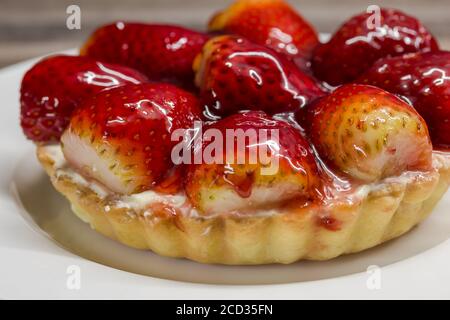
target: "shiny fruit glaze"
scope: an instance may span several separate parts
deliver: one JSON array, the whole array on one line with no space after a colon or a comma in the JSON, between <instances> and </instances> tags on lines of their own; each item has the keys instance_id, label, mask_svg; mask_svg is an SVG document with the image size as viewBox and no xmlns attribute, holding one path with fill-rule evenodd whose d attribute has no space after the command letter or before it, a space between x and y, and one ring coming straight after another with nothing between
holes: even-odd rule
<instances>
[{"instance_id":1,"label":"shiny fruit glaze","mask_svg":"<svg viewBox=\"0 0 450 320\"><path fill-rule=\"evenodd\" d=\"M319 172L312 151L309 144L299 131L283 121L272 119L264 113L259 111L250 111L233 115L208 126L206 130L213 131L225 138L221 142L221 153L214 153L214 163L193 164L189 166L186 181L186 192L193 204L203 212L225 212L235 209L243 209L241 203L246 202L245 207L255 208L285 201L294 198L301 198L305 201L309 201L317 196L318 189L320 185ZM205 138L202 145L194 149L194 153L207 153L211 142ZM263 172L264 167L269 170Z\"/></svg>"},{"instance_id":2,"label":"shiny fruit glaze","mask_svg":"<svg viewBox=\"0 0 450 320\"><path fill-rule=\"evenodd\" d=\"M106 62L122 64L140 71L154 81L162 81L172 83L193 90L193 77L192 62L208 38L205 34L180 27L171 25L155 25L123 22L119 22L103 26L96 30L82 47L80 53Z\"/></svg>"},{"instance_id":3,"label":"shiny fruit glaze","mask_svg":"<svg viewBox=\"0 0 450 320\"><path fill-rule=\"evenodd\" d=\"M341 26L327 43L319 45L315 51L312 66L316 77L334 86L353 81L371 66L377 60L384 57L401 55L405 53L421 51L435 51L439 49L435 39L430 33L417 19L407 15L398 10L381 8L380 13L380 27L376 26L377 21L374 20L374 13L362 13L353 17Z\"/></svg>"},{"instance_id":4,"label":"shiny fruit glaze","mask_svg":"<svg viewBox=\"0 0 450 320\"><path fill-rule=\"evenodd\" d=\"M278 0L238 0L225 10L214 15L209 24L209 29L213 31L218 31L240 35L258 44L266 46L278 52L304 70L308 70L310 65L310 60L314 49L318 44L318 37L316 32L313 28L303 17L284 1Z\"/></svg>"},{"instance_id":5,"label":"shiny fruit glaze","mask_svg":"<svg viewBox=\"0 0 450 320\"><path fill-rule=\"evenodd\" d=\"M421 53L408 54L401 56L382 59L377 62L355 82L373 85L384 89L390 92L404 96L412 103L414 107L421 115L426 120L435 149L436 148L450 149L450 52L444 51L439 52Z\"/></svg>"},{"instance_id":6,"label":"shiny fruit glaze","mask_svg":"<svg viewBox=\"0 0 450 320\"><path fill-rule=\"evenodd\" d=\"M278 55L270 49L253 43L243 38L236 36L220 36L212 39L206 43L201 54L196 59L194 65L196 72L196 83L199 87L202 100L207 109L207 113L215 118L222 116L231 115L241 110L261 110L267 113L272 114L287 112L294 112L302 108L315 99L325 94L314 79L301 71L291 62Z\"/></svg>"},{"instance_id":7,"label":"shiny fruit glaze","mask_svg":"<svg viewBox=\"0 0 450 320\"><path fill-rule=\"evenodd\" d=\"M308 134L321 157L334 167L361 181L372 182L391 176L396 176L405 171L426 171L432 169L431 158L432 148L426 124L417 112L408 104L399 98L381 89L372 86L348 84L340 87L317 103L309 109L307 118L309 125Z\"/></svg>"},{"instance_id":8,"label":"shiny fruit glaze","mask_svg":"<svg viewBox=\"0 0 450 320\"><path fill-rule=\"evenodd\" d=\"M132 69L122 66L100 62L87 57L82 57L58 55L45 58L32 67L25 75L22 81L20 94L21 112L21 125L24 133L28 139L38 142L58 141L62 132L66 127L73 111L82 100L95 94L104 89L123 85L129 83L139 83L148 81L144 75Z\"/></svg>"},{"instance_id":9,"label":"shiny fruit glaze","mask_svg":"<svg viewBox=\"0 0 450 320\"><path fill-rule=\"evenodd\" d=\"M129 194L143 191L154 187L166 177L159 189L173 189L175 182L180 175L178 171L168 171L174 168L170 156L174 143L171 139L171 133L175 130L181 128L190 128L195 120L200 119L200 109L196 97L189 93L170 84L141 84L125 86L104 91L86 100L75 112L71 119L69 126L62 136L63 151L67 160L84 174L97 180L114 192Z\"/></svg>"}]
</instances>

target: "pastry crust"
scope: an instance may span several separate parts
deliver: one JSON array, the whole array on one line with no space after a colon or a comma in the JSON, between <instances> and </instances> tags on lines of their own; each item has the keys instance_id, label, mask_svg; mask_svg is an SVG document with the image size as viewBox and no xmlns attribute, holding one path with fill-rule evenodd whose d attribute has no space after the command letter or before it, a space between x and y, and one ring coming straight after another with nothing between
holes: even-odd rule
<instances>
[{"instance_id":1,"label":"pastry crust","mask_svg":"<svg viewBox=\"0 0 450 320\"><path fill-rule=\"evenodd\" d=\"M249 215L221 214L216 216L204 217L184 214L169 203L155 202L142 208L118 205L117 199L109 196L102 196L88 185L81 183L69 175L58 174L59 167L48 147L38 145L37 156L49 176L55 188L71 202L74 213L93 228L104 235L131 247L151 250L160 255L172 257L181 257L204 263L216 263L234 265L280 263L291 263L302 259L311 260L326 260L345 254L361 251L402 235L427 217L435 205L445 193L450 183L450 161L447 155L433 154L434 171L420 173L401 179L387 179L374 186L365 186L359 189L351 200L339 201L326 209L332 213L331 219L339 222L338 228L330 228L321 220L324 210L322 206L309 206L301 208L278 208L274 214L267 215Z\"/></svg>"}]
</instances>

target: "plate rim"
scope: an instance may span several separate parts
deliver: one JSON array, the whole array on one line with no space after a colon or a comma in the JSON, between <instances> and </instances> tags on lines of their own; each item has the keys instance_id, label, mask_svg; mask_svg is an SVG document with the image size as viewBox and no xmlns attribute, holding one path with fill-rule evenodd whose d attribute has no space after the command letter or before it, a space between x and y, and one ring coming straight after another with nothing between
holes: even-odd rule
<instances>
[{"instance_id":1,"label":"plate rim","mask_svg":"<svg viewBox=\"0 0 450 320\"><path fill-rule=\"evenodd\" d=\"M349 299L353 298L362 299L400 298L405 296L419 298L450 298L450 290L440 286L443 280L450 282L450 259L445 254L450 251L450 238L439 244L416 255L380 268L384 278L391 283L379 290L369 290L365 285L369 275L363 272L327 279L284 284L254 285L222 285L191 283L150 277L112 268L80 257L62 248L38 232L33 232L36 248L44 248L51 251L31 251L18 248L9 248L0 244L0 255L8 262L2 266L7 275L25 271L23 264L27 261L41 261L51 255L55 258L46 265L33 269L31 284L26 293L18 288L14 278L8 278L4 272L0 272L0 298L30 298L37 297L46 299L55 298L81 299L86 298L119 298L154 299L175 298L182 299L188 297L192 299L244 299L250 297L254 299L275 299L279 298L292 299L302 298L307 299L325 298L330 299ZM63 287L48 291L43 289L47 283L40 281L39 276L50 281L48 272L63 264L77 263L87 273L86 277L94 279L88 290L72 291ZM36 57L0 69L0 83L5 80L5 75L21 76L24 70L41 57ZM8 214L2 217L0 221L10 222L17 225L18 230L30 230L30 227L21 215ZM6 201L0 201L0 212L5 209L10 210L11 201L15 202L8 187L8 193L2 190L0 194ZM420 273L413 283L414 274L409 266L414 266ZM18 157L29 151L28 147L15 152ZM51 53L74 53L74 48L60 52ZM0 240L14 241L16 239L0 237ZM0 144L1 148L6 140L2 138ZM0 223L0 234L5 226ZM1 128L0 132L7 131L8 128ZM7 97L7 93L0 93L0 98L3 94ZM450 197L448 191L444 197ZM23 139L16 139L23 144ZM105 286L97 286L100 282ZM11 181L1 181L7 184ZM16 278L23 275L16 274Z\"/></svg>"}]
</instances>

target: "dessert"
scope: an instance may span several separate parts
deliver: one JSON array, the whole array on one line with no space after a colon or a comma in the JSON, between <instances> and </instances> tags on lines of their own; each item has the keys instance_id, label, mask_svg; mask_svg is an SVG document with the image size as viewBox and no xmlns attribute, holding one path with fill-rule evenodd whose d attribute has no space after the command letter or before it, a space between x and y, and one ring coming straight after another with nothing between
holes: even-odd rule
<instances>
[{"instance_id":1,"label":"dessert","mask_svg":"<svg viewBox=\"0 0 450 320\"><path fill-rule=\"evenodd\" d=\"M318 62L326 56L311 27L290 7L281 0L240 0L211 20L210 29L228 34L207 35L178 27L118 22L98 29L81 50L83 56L70 58L59 70L40 68L41 62L26 74L22 87L22 125L25 135L36 142L38 158L56 189L68 199L74 213L98 232L131 247L150 250L165 256L186 258L205 263L242 264L291 263L302 259L323 260L367 249L404 234L426 218L450 185L450 155L447 125L434 120L447 115L449 83L445 75L450 60L446 52L421 53L361 62L352 47L341 47L338 40L330 40L327 50L342 50L342 61L325 61L322 68L333 77L341 77L335 84L352 81L337 88L322 86L308 68L308 59ZM415 19L393 10L382 9L382 19L389 30L407 26L418 29L423 43L413 50L438 50L434 39ZM80 81L105 62L122 64L127 67L107 66L115 75L126 74L125 81L111 81L100 91L96 81ZM362 47L369 57L384 57L402 39L388 40L378 48ZM360 35L363 18L359 17L346 24L346 34ZM29 134L33 124L42 123L49 117L63 120L46 123L46 134ZM348 76L328 62L349 65L357 71ZM46 77L58 79L48 87L38 85ZM68 106L60 109L57 103L48 108L47 101L55 100ZM412 75L412 83L404 82L404 75ZM406 44L400 51L408 52L411 48Z\"/></svg>"}]
</instances>

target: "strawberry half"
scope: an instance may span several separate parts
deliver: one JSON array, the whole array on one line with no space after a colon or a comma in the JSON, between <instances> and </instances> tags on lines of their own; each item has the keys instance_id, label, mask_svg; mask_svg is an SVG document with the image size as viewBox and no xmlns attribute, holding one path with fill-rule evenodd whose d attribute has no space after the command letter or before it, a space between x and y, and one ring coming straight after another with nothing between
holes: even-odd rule
<instances>
[{"instance_id":1,"label":"strawberry half","mask_svg":"<svg viewBox=\"0 0 450 320\"><path fill-rule=\"evenodd\" d=\"M303 17L284 1L280 0L237 0L225 10L215 15L211 20L209 24L209 29L213 31L222 31L243 36L256 43L267 46L292 60L301 68L308 68L313 49L317 46L318 42L317 33L313 28Z\"/></svg>"},{"instance_id":2,"label":"strawberry half","mask_svg":"<svg viewBox=\"0 0 450 320\"><path fill-rule=\"evenodd\" d=\"M309 121L311 125L309 135L322 158L335 167L355 178L370 182L386 177L396 175L408 170L429 170L431 166L431 160L432 148L426 124L419 114L408 104L399 98L381 89L370 86L349 84L339 88L329 95L323 98L309 110Z\"/></svg>"},{"instance_id":3,"label":"strawberry half","mask_svg":"<svg viewBox=\"0 0 450 320\"><path fill-rule=\"evenodd\" d=\"M415 108L421 115L426 120L434 146L441 147L450 148L450 52L444 52L414 53L408 54L401 56L381 59L370 69L356 81L361 83L374 85L393 93L402 95L408 98L413 104Z\"/></svg>"},{"instance_id":4,"label":"strawberry half","mask_svg":"<svg viewBox=\"0 0 450 320\"><path fill-rule=\"evenodd\" d=\"M140 71L148 76L151 80L168 82L189 88L193 88L193 78L192 63L196 55L200 52L203 45L207 40L207 35L177 26L167 25L153 25L138 23L117 22L98 28L91 36L81 49L79 54L89 56L106 62L122 64Z\"/></svg>"},{"instance_id":5,"label":"strawberry half","mask_svg":"<svg viewBox=\"0 0 450 320\"><path fill-rule=\"evenodd\" d=\"M236 36L225 35L216 37L208 41L194 63L194 69L196 73L196 83L199 87L202 100L207 109L207 112L216 116L230 115L240 110L261 110L270 114L285 112L292 112L304 107L311 101L324 94L322 90L314 80L298 69L294 63L285 59L269 48L255 44L243 38Z\"/></svg>"},{"instance_id":6,"label":"strawberry half","mask_svg":"<svg viewBox=\"0 0 450 320\"><path fill-rule=\"evenodd\" d=\"M417 19L397 10L381 8L380 13L380 26L376 27L372 24L376 21L372 13L362 13L353 17L341 26L327 43L318 46L315 51L312 65L315 76L331 85L337 85L353 81L371 66L376 61L380 58L388 56L396 56L411 52L424 51L435 51L439 48L435 39L430 33Z\"/></svg>"},{"instance_id":7,"label":"strawberry half","mask_svg":"<svg viewBox=\"0 0 450 320\"><path fill-rule=\"evenodd\" d=\"M308 143L299 132L284 121L274 120L262 112L250 111L237 114L218 121L205 129L201 146L194 148L194 158L200 154L203 158L201 164L193 164L189 166L186 182L186 192L193 204L204 214L208 214L258 208L265 207L298 197L304 201L315 197L315 191L319 184L319 176L314 156ZM220 149L212 151L210 143L211 139Z\"/></svg>"},{"instance_id":8,"label":"strawberry half","mask_svg":"<svg viewBox=\"0 0 450 320\"><path fill-rule=\"evenodd\" d=\"M197 98L191 94L170 84L138 84L105 90L87 100L74 112L68 128L64 133L61 139L65 157L71 164L85 175L100 182L114 192L128 194L144 191L157 185L173 166L171 159L171 150L175 142L171 142L171 133L178 128L188 128L192 126L194 121L199 118L200 112Z\"/></svg>"},{"instance_id":9,"label":"strawberry half","mask_svg":"<svg viewBox=\"0 0 450 320\"><path fill-rule=\"evenodd\" d=\"M144 75L136 71L126 67L104 63L85 57L59 55L46 58L40 61L29 70L23 78L20 92L21 114L20 120L23 131L27 138L36 142L58 141L63 131L67 126L72 112L82 100L97 93L103 89L123 85L129 83L139 83L148 81Z\"/></svg>"}]
</instances>

